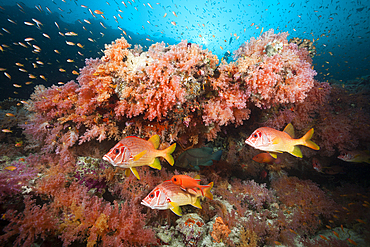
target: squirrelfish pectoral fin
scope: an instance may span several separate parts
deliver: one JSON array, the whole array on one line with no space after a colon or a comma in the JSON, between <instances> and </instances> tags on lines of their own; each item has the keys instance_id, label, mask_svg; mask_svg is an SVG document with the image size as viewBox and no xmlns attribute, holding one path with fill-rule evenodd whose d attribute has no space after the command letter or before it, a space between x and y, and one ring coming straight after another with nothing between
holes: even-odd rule
<instances>
[{"instance_id":1,"label":"squirrelfish pectoral fin","mask_svg":"<svg viewBox=\"0 0 370 247\"><path fill-rule=\"evenodd\" d=\"M275 153L273 153L269 152L269 153L275 160L277 158L277 154Z\"/></svg>"},{"instance_id":2,"label":"squirrelfish pectoral fin","mask_svg":"<svg viewBox=\"0 0 370 247\"><path fill-rule=\"evenodd\" d=\"M160 139L158 135L153 135L148 141L152 143L155 149L158 149L160 143Z\"/></svg>"},{"instance_id":3,"label":"squirrelfish pectoral fin","mask_svg":"<svg viewBox=\"0 0 370 247\"><path fill-rule=\"evenodd\" d=\"M140 159L142 157L147 153L147 150L145 150L141 152L133 157L133 160L136 161Z\"/></svg>"},{"instance_id":4,"label":"squirrelfish pectoral fin","mask_svg":"<svg viewBox=\"0 0 370 247\"><path fill-rule=\"evenodd\" d=\"M275 145L279 143L280 141L280 139L279 138L275 138L272 140L272 144Z\"/></svg>"},{"instance_id":5,"label":"squirrelfish pectoral fin","mask_svg":"<svg viewBox=\"0 0 370 247\"><path fill-rule=\"evenodd\" d=\"M295 134L294 132L294 128L292 124L290 122L284 129L283 131L288 134L291 138L294 138Z\"/></svg>"},{"instance_id":6,"label":"squirrelfish pectoral fin","mask_svg":"<svg viewBox=\"0 0 370 247\"><path fill-rule=\"evenodd\" d=\"M171 204L170 210L174 213L179 216L182 216L182 211L178 204L174 202L169 202L170 206Z\"/></svg>"},{"instance_id":7,"label":"squirrelfish pectoral fin","mask_svg":"<svg viewBox=\"0 0 370 247\"><path fill-rule=\"evenodd\" d=\"M191 204L192 206L202 209L200 202L200 197L197 197L195 202Z\"/></svg>"},{"instance_id":8,"label":"squirrelfish pectoral fin","mask_svg":"<svg viewBox=\"0 0 370 247\"><path fill-rule=\"evenodd\" d=\"M161 166L160 162L158 158L155 158L153 163L150 165L149 166L156 169L161 170Z\"/></svg>"},{"instance_id":9,"label":"squirrelfish pectoral fin","mask_svg":"<svg viewBox=\"0 0 370 247\"><path fill-rule=\"evenodd\" d=\"M130 169L125 169L125 175L127 178L130 174Z\"/></svg>"},{"instance_id":10,"label":"squirrelfish pectoral fin","mask_svg":"<svg viewBox=\"0 0 370 247\"><path fill-rule=\"evenodd\" d=\"M298 146L294 146L294 148L292 152L288 152L294 156L301 158L302 158L302 154L300 148Z\"/></svg>"},{"instance_id":11,"label":"squirrelfish pectoral fin","mask_svg":"<svg viewBox=\"0 0 370 247\"><path fill-rule=\"evenodd\" d=\"M135 167L131 167L130 169L133 174L134 174L136 178L140 180L139 174L138 173Z\"/></svg>"}]
</instances>

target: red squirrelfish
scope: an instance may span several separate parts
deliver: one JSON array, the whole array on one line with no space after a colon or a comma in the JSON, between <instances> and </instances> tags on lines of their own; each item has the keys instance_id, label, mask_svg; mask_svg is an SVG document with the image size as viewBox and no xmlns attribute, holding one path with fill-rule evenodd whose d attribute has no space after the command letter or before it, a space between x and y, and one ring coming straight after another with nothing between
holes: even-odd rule
<instances>
[{"instance_id":1,"label":"red squirrelfish","mask_svg":"<svg viewBox=\"0 0 370 247\"><path fill-rule=\"evenodd\" d=\"M347 162L362 163L366 163L370 164L370 155L369 151L365 150L367 151L350 151L340 155L340 156L337 157L342 160Z\"/></svg>"},{"instance_id":2,"label":"red squirrelfish","mask_svg":"<svg viewBox=\"0 0 370 247\"><path fill-rule=\"evenodd\" d=\"M168 180L169 181L165 181L157 186L142 200L141 204L151 208L152 209L164 210L169 209L177 215L182 217L182 212L180 206L185 205L191 205L198 208L201 208L200 201L200 196L191 194L186 191L182 190L179 186Z\"/></svg>"},{"instance_id":3,"label":"red squirrelfish","mask_svg":"<svg viewBox=\"0 0 370 247\"><path fill-rule=\"evenodd\" d=\"M173 167L174 161L172 154L176 147L176 143L167 148L163 150L158 150L160 140L158 135L154 135L147 141L143 139L137 137L131 136L125 138L116 144L108 153L104 155L103 160L110 162L114 166L116 166L124 168L129 168L136 177L140 179L139 175L135 167L141 166L148 165L153 168L161 170L160 160L156 157L164 157ZM130 175L128 169L126 171L126 176Z\"/></svg>"},{"instance_id":4,"label":"red squirrelfish","mask_svg":"<svg viewBox=\"0 0 370 247\"><path fill-rule=\"evenodd\" d=\"M191 177L186 175L174 175L171 179L172 182L177 185L181 187L180 188L186 191L192 191L196 193L198 192L196 191L200 191L201 195L204 196L205 189L211 187L208 185L199 185L200 179Z\"/></svg>"},{"instance_id":5,"label":"red squirrelfish","mask_svg":"<svg viewBox=\"0 0 370 247\"><path fill-rule=\"evenodd\" d=\"M276 153L288 152L294 156L302 158L302 154L298 146L301 145L309 147L315 150L319 150L319 146L310 140L314 132L313 128L308 131L302 138L298 139L294 139L294 129L292 124L288 124L283 131L279 131L275 129L267 127L261 127L254 131L248 139L246 139L245 143L257 149L269 152L273 158L277 158Z\"/></svg>"},{"instance_id":6,"label":"red squirrelfish","mask_svg":"<svg viewBox=\"0 0 370 247\"><path fill-rule=\"evenodd\" d=\"M323 168L321 164L317 158L312 158L312 162L313 168L317 171L321 173L323 173Z\"/></svg>"}]
</instances>

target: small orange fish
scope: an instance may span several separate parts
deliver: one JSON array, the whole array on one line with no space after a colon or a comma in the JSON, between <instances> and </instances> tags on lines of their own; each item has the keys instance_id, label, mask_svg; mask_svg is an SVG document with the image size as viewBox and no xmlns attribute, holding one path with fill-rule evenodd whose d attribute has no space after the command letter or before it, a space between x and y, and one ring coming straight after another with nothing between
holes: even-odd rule
<instances>
[{"instance_id":1,"label":"small orange fish","mask_svg":"<svg viewBox=\"0 0 370 247\"><path fill-rule=\"evenodd\" d=\"M324 240L328 240L325 236L321 235L319 235L321 239L322 238Z\"/></svg>"},{"instance_id":2,"label":"small orange fish","mask_svg":"<svg viewBox=\"0 0 370 247\"><path fill-rule=\"evenodd\" d=\"M16 142L15 146L17 147L21 147L23 145L23 141L19 141L17 142Z\"/></svg>"},{"instance_id":3,"label":"small orange fish","mask_svg":"<svg viewBox=\"0 0 370 247\"><path fill-rule=\"evenodd\" d=\"M7 133L12 133L12 131L8 129L2 129L2 132Z\"/></svg>"},{"instance_id":4,"label":"small orange fish","mask_svg":"<svg viewBox=\"0 0 370 247\"><path fill-rule=\"evenodd\" d=\"M276 159L272 157L269 153L261 153L257 155L252 158L255 161L259 163L263 163L272 164L274 163L277 164L281 163L281 160L278 156Z\"/></svg>"},{"instance_id":5,"label":"small orange fish","mask_svg":"<svg viewBox=\"0 0 370 247\"><path fill-rule=\"evenodd\" d=\"M6 116L9 117L15 117L15 115L11 113L6 113Z\"/></svg>"},{"instance_id":6,"label":"small orange fish","mask_svg":"<svg viewBox=\"0 0 370 247\"><path fill-rule=\"evenodd\" d=\"M99 10L95 10L94 13L97 14L102 15L103 13L103 12Z\"/></svg>"},{"instance_id":7,"label":"small orange fish","mask_svg":"<svg viewBox=\"0 0 370 247\"><path fill-rule=\"evenodd\" d=\"M334 235L338 238L340 238L338 233L336 231L332 231Z\"/></svg>"},{"instance_id":8,"label":"small orange fish","mask_svg":"<svg viewBox=\"0 0 370 247\"><path fill-rule=\"evenodd\" d=\"M192 190L195 192L196 192L200 190L202 195L203 197L204 195L204 189L211 187L208 185L199 185L200 179L191 177L186 175L174 175L171 179L171 181L175 184L181 186L179 187L185 191Z\"/></svg>"},{"instance_id":9,"label":"small orange fish","mask_svg":"<svg viewBox=\"0 0 370 247\"><path fill-rule=\"evenodd\" d=\"M11 80L11 75L9 73L5 72L4 71L4 75Z\"/></svg>"},{"instance_id":10,"label":"small orange fish","mask_svg":"<svg viewBox=\"0 0 370 247\"><path fill-rule=\"evenodd\" d=\"M4 168L7 170L12 171L13 171L18 168L14 166L9 166Z\"/></svg>"},{"instance_id":11,"label":"small orange fish","mask_svg":"<svg viewBox=\"0 0 370 247\"><path fill-rule=\"evenodd\" d=\"M176 147L176 142L169 147L164 150L158 150L160 140L158 135L154 135L147 141L138 137L130 136L123 139L114 146L108 153L104 155L103 160L106 160L114 166L118 166L123 168L129 168L136 177L140 179L139 175L135 167L141 166L148 165L153 168L161 170L160 160L156 157L164 157L173 167L174 161L172 154ZM129 175L129 169L126 170L126 175Z\"/></svg>"},{"instance_id":12,"label":"small orange fish","mask_svg":"<svg viewBox=\"0 0 370 247\"><path fill-rule=\"evenodd\" d=\"M67 36L77 36L78 34L74 32L68 32L64 34Z\"/></svg>"},{"instance_id":13,"label":"small orange fish","mask_svg":"<svg viewBox=\"0 0 370 247\"><path fill-rule=\"evenodd\" d=\"M366 224L366 222L360 219L356 219L356 221L360 222L358 223Z\"/></svg>"},{"instance_id":14,"label":"small orange fish","mask_svg":"<svg viewBox=\"0 0 370 247\"><path fill-rule=\"evenodd\" d=\"M348 237L347 241L356 246L357 246L357 243L351 239L349 238Z\"/></svg>"},{"instance_id":15,"label":"small orange fish","mask_svg":"<svg viewBox=\"0 0 370 247\"><path fill-rule=\"evenodd\" d=\"M273 158L277 158L276 153L288 152L294 156L302 158L302 154L298 146L299 145L303 145L311 148L315 150L319 150L319 146L310 140L314 132L313 128L308 131L302 138L298 139L294 139L294 129L291 123L285 127L284 131L280 131L272 128L267 127L263 127L259 128L253 132L245 142L247 144L255 148L260 150L269 152Z\"/></svg>"}]
</instances>

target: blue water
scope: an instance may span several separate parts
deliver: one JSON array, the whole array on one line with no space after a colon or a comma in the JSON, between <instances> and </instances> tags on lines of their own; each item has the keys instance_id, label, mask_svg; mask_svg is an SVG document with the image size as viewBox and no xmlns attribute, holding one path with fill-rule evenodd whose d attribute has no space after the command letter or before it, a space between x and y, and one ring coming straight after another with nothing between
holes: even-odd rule
<instances>
[{"instance_id":1,"label":"blue water","mask_svg":"<svg viewBox=\"0 0 370 247\"><path fill-rule=\"evenodd\" d=\"M101 50L107 44L123 35L132 44L140 44L145 47L161 40L172 45L185 39L209 49L221 59L229 50L230 54L251 37L258 37L261 33L274 28L275 33L288 31L290 35L288 39L295 37L313 40L318 52L313 60L313 64L318 73L316 80L327 81L333 79L343 82L368 75L370 66L370 47L368 43L370 36L369 1L225 1L81 1L61 0L43 1L37 0L18 1L0 1L0 26L8 31L0 30L1 45L10 46L0 53L0 67L13 77L10 81L1 71L1 80L0 89L7 94L1 93L1 99L12 97L27 98L35 85L43 83L48 86L76 78L71 72L83 66L85 58L102 56ZM40 46L41 50L38 54L32 54L32 48L24 48L13 43L23 42L29 36L36 40L30 43ZM64 32L73 31L79 35L73 37L61 36L58 32ZM66 40L83 45L85 49L65 44ZM39 30L36 25L30 26L23 22L35 23L33 18L41 22ZM23 64L27 72L19 72L16 62ZM28 74L37 76L29 86L24 83L30 80ZM32 64L37 59L45 64L34 68ZM90 13L88 9L102 11L103 15ZM19 84L23 88L14 88L13 83ZM75 63L67 63L66 59L72 59ZM39 75L44 75L48 81L43 80ZM60 72L59 68L65 69L67 72ZM62 54L54 53L55 48ZM43 33L47 34L51 39L46 38ZM17 23L12 23L8 19ZM91 38L93 42L87 40ZM127 35L123 34L122 29Z\"/></svg>"}]
</instances>

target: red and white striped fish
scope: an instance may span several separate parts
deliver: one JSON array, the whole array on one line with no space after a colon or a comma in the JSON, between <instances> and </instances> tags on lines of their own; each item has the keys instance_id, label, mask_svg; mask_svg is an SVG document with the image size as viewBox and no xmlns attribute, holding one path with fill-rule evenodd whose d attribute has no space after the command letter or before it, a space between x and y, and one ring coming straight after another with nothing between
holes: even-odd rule
<instances>
[{"instance_id":1,"label":"red and white striped fish","mask_svg":"<svg viewBox=\"0 0 370 247\"><path fill-rule=\"evenodd\" d=\"M160 140L158 135L154 135L147 141L138 137L130 136L123 139L114 146L108 153L104 155L103 160L110 162L114 166L125 168L130 168L126 170L126 176L128 176L130 170L139 179L140 179L139 175L135 167L141 166L148 165L153 168L161 170L160 160L156 157L164 157L173 167L174 161L172 154L176 147L176 142L169 147L163 150L158 150L159 144L159 140Z\"/></svg>"},{"instance_id":2,"label":"red and white striped fish","mask_svg":"<svg viewBox=\"0 0 370 247\"><path fill-rule=\"evenodd\" d=\"M183 190L179 185L174 184L171 180L167 180L157 186L142 200L141 204L151 208L152 209L164 210L169 209L177 215L182 217L182 212L180 206L187 205L191 205L198 208L201 208L200 202L200 198L202 195L201 191L193 194ZM209 183L210 187L206 189L206 194L213 195L208 191L213 187L213 183Z\"/></svg>"}]
</instances>

